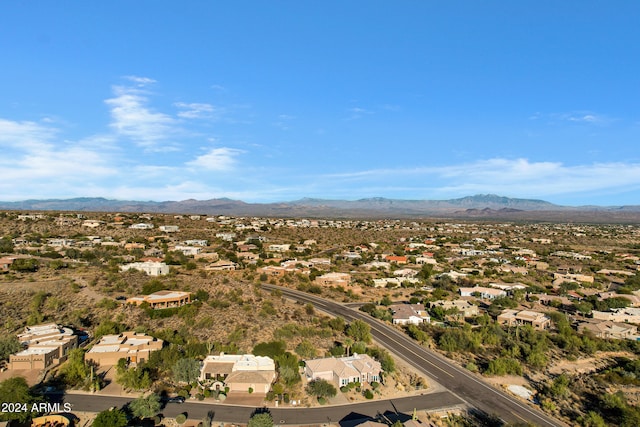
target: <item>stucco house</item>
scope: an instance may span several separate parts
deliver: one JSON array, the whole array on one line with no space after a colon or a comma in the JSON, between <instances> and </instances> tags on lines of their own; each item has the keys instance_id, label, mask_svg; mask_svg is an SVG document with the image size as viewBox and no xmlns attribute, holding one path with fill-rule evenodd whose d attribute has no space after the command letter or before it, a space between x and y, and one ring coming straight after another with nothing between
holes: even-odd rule
<instances>
[{"instance_id":1,"label":"stucco house","mask_svg":"<svg viewBox=\"0 0 640 427\"><path fill-rule=\"evenodd\" d=\"M442 300L436 301L429 303L431 308L439 307L446 311L446 310L450 310L454 311L453 309L457 310L458 316L465 318L469 317L473 317L479 315L479 309L477 305L471 303L467 300L458 299L460 300Z\"/></svg>"},{"instance_id":2,"label":"stucco house","mask_svg":"<svg viewBox=\"0 0 640 427\"><path fill-rule=\"evenodd\" d=\"M315 278L314 283L323 286L345 286L350 284L351 280L351 275L347 273L330 272Z\"/></svg>"},{"instance_id":3,"label":"stucco house","mask_svg":"<svg viewBox=\"0 0 640 427\"><path fill-rule=\"evenodd\" d=\"M276 377L275 362L271 358L264 356L255 356L250 354L240 355L227 355L223 353L219 355L212 355L208 356L203 360L199 380L203 383L207 383L211 389L220 389L224 387L229 387L229 392L248 392L250 388L253 393L266 394L270 389L272 384Z\"/></svg>"},{"instance_id":4,"label":"stucco house","mask_svg":"<svg viewBox=\"0 0 640 427\"><path fill-rule=\"evenodd\" d=\"M133 365L143 362L149 359L150 353L162 349L163 341L145 334L130 331L117 335L106 335L85 354L85 360L92 361L101 366L109 366L117 364L119 360L123 358Z\"/></svg>"},{"instance_id":5,"label":"stucco house","mask_svg":"<svg viewBox=\"0 0 640 427\"><path fill-rule=\"evenodd\" d=\"M581 322L578 326L578 331L583 333L588 332L599 338L608 339L628 339L635 340L639 339L637 326L624 323L618 323L607 320L601 321L595 320L597 321Z\"/></svg>"},{"instance_id":6,"label":"stucco house","mask_svg":"<svg viewBox=\"0 0 640 427\"><path fill-rule=\"evenodd\" d=\"M170 269L168 265L163 262L136 262L120 266L120 270L123 272L132 269L144 272L148 275L153 276L165 275L169 273Z\"/></svg>"},{"instance_id":7,"label":"stucco house","mask_svg":"<svg viewBox=\"0 0 640 427\"><path fill-rule=\"evenodd\" d=\"M551 319L543 313L527 310L517 311L519 310L505 309L497 318L497 322L502 325L512 326L523 325L530 325L537 330L544 330L550 328L551 324Z\"/></svg>"},{"instance_id":8,"label":"stucco house","mask_svg":"<svg viewBox=\"0 0 640 427\"><path fill-rule=\"evenodd\" d=\"M341 387L353 382L368 383L380 381L381 364L366 354L355 354L351 356L339 358L324 358L308 360L305 361L305 376L308 381L319 379L323 379Z\"/></svg>"},{"instance_id":9,"label":"stucco house","mask_svg":"<svg viewBox=\"0 0 640 427\"><path fill-rule=\"evenodd\" d=\"M147 295L128 298L125 303L129 304L140 305L147 302L152 309L161 309L177 307L190 303L191 293L187 292L164 290Z\"/></svg>"},{"instance_id":10,"label":"stucco house","mask_svg":"<svg viewBox=\"0 0 640 427\"><path fill-rule=\"evenodd\" d=\"M473 287L463 287L459 288L459 292L462 297L471 297L477 295L483 299L495 299L495 298L507 296L506 292L500 289L478 286Z\"/></svg>"},{"instance_id":11,"label":"stucco house","mask_svg":"<svg viewBox=\"0 0 640 427\"><path fill-rule=\"evenodd\" d=\"M15 354L10 356L8 365L11 370L43 370L56 365L65 361L70 351L78 346L78 338L71 329L62 327L54 323L31 326L27 326L24 333L16 336L25 349Z\"/></svg>"},{"instance_id":12,"label":"stucco house","mask_svg":"<svg viewBox=\"0 0 640 427\"><path fill-rule=\"evenodd\" d=\"M412 324L417 325L430 322L430 317L422 304L394 304L388 307L392 313L392 323L401 325Z\"/></svg>"}]
</instances>

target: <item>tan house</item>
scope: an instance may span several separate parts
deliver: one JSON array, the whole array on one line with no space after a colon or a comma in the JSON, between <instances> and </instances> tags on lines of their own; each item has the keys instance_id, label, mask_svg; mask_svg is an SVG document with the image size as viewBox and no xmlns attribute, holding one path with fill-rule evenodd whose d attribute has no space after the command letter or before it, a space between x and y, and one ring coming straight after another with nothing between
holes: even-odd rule
<instances>
[{"instance_id":1,"label":"tan house","mask_svg":"<svg viewBox=\"0 0 640 427\"><path fill-rule=\"evenodd\" d=\"M578 331L583 333L588 332L599 338L608 339L629 339L634 340L638 339L638 331L636 326L623 323L617 323L606 320L604 321L581 322L578 326Z\"/></svg>"},{"instance_id":2,"label":"tan house","mask_svg":"<svg viewBox=\"0 0 640 427\"><path fill-rule=\"evenodd\" d=\"M205 267L205 270L212 271L232 271L237 269L238 265L238 264L233 262L229 260L220 260L218 261L210 264Z\"/></svg>"},{"instance_id":3,"label":"tan house","mask_svg":"<svg viewBox=\"0 0 640 427\"><path fill-rule=\"evenodd\" d=\"M210 389L221 389L228 386L230 392L248 392L250 388L254 393L266 394L270 389L272 384L276 377L275 362L271 358L264 356L255 356L250 354L240 355L227 355L223 353L217 356L211 355L206 357L202 364L200 375L200 382L209 384Z\"/></svg>"},{"instance_id":4,"label":"tan house","mask_svg":"<svg viewBox=\"0 0 640 427\"><path fill-rule=\"evenodd\" d=\"M15 259L16 258L10 257L2 257L4 258L0 258L0 272L8 272L10 269L11 263L12 265Z\"/></svg>"},{"instance_id":5,"label":"tan house","mask_svg":"<svg viewBox=\"0 0 640 427\"><path fill-rule=\"evenodd\" d=\"M151 352L161 350L163 345L163 341L144 334L132 332L125 332L119 335L106 335L86 353L85 360L92 361L101 366L107 366L116 365L120 359L124 359L128 362L134 365L148 360Z\"/></svg>"},{"instance_id":6,"label":"tan house","mask_svg":"<svg viewBox=\"0 0 640 427\"><path fill-rule=\"evenodd\" d=\"M134 297L126 299L126 304L131 304L140 305L147 302L152 309L163 309L177 307L190 303L191 293L187 292L164 290L147 295Z\"/></svg>"},{"instance_id":7,"label":"tan house","mask_svg":"<svg viewBox=\"0 0 640 427\"><path fill-rule=\"evenodd\" d=\"M318 285L325 286L346 286L350 284L351 280L351 275L347 273L330 272L315 278L314 283Z\"/></svg>"},{"instance_id":8,"label":"tan house","mask_svg":"<svg viewBox=\"0 0 640 427\"><path fill-rule=\"evenodd\" d=\"M323 379L341 387L353 382L368 383L380 381L381 364L368 355L364 354L354 354L353 356L338 358L326 358L307 360L305 362L305 375L308 381L319 379Z\"/></svg>"},{"instance_id":9,"label":"tan house","mask_svg":"<svg viewBox=\"0 0 640 427\"><path fill-rule=\"evenodd\" d=\"M479 309L477 305L473 304L467 300L458 299L460 300L442 300L431 302L430 304L430 308L439 307L446 311L450 309L452 311L457 310L458 315L465 318L472 317L479 315Z\"/></svg>"},{"instance_id":10,"label":"tan house","mask_svg":"<svg viewBox=\"0 0 640 427\"><path fill-rule=\"evenodd\" d=\"M430 322L430 317L422 304L394 304L388 307L392 313L392 323L401 325L412 324L417 325Z\"/></svg>"},{"instance_id":11,"label":"tan house","mask_svg":"<svg viewBox=\"0 0 640 427\"><path fill-rule=\"evenodd\" d=\"M78 346L78 338L71 329L61 327L53 323L27 327L24 333L17 336L22 345L27 348L15 354L10 356L8 365L11 370L43 370L59 364L65 361L70 351Z\"/></svg>"},{"instance_id":12,"label":"tan house","mask_svg":"<svg viewBox=\"0 0 640 427\"><path fill-rule=\"evenodd\" d=\"M497 318L498 324L510 326L526 325L530 325L537 330L544 330L550 328L551 324L551 319L547 316L545 314L527 310L517 311L519 310L505 309Z\"/></svg>"},{"instance_id":13,"label":"tan house","mask_svg":"<svg viewBox=\"0 0 640 427\"><path fill-rule=\"evenodd\" d=\"M605 312L597 311L596 310L592 311L592 315L594 319L603 320L609 320L614 322L635 323L640 323L640 308L625 307L627 308L621 308L613 309L609 311Z\"/></svg>"},{"instance_id":14,"label":"tan house","mask_svg":"<svg viewBox=\"0 0 640 427\"><path fill-rule=\"evenodd\" d=\"M491 300L499 297L503 297L508 296L506 292L500 289L478 286L473 287L460 287L459 292L462 297L470 297L478 295L481 299L489 299Z\"/></svg>"}]
</instances>

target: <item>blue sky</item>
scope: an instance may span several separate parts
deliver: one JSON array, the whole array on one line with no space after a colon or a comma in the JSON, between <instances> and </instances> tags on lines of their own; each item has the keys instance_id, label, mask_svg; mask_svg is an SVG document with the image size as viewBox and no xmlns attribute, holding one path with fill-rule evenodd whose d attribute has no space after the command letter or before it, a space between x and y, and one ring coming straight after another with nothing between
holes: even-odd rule
<instances>
[{"instance_id":1,"label":"blue sky","mask_svg":"<svg viewBox=\"0 0 640 427\"><path fill-rule=\"evenodd\" d=\"M640 205L640 1L566 1L298 1L132 1L78 2L60 1L9 1L0 3L0 148L0 201L89 196L142 200L176 200L226 197L253 202L287 201L307 197L353 200L368 197L411 199L445 199L489 193L512 197L537 198L568 205Z\"/></svg>"}]
</instances>

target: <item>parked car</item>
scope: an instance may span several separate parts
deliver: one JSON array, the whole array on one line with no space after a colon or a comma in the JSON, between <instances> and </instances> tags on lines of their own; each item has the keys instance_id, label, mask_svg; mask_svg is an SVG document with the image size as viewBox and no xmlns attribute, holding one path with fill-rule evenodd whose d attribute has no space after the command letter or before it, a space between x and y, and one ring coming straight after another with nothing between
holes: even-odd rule
<instances>
[{"instance_id":1,"label":"parked car","mask_svg":"<svg viewBox=\"0 0 640 427\"><path fill-rule=\"evenodd\" d=\"M173 397L167 397L166 400L167 403L183 403L185 402L185 398L181 396L177 396Z\"/></svg>"}]
</instances>

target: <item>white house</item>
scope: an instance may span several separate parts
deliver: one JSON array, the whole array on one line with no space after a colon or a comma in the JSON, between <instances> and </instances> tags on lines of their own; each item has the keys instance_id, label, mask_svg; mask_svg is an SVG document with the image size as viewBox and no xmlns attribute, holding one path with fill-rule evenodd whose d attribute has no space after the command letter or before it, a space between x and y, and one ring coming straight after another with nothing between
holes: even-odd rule
<instances>
[{"instance_id":1,"label":"white house","mask_svg":"<svg viewBox=\"0 0 640 427\"><path fill-rule=\"evenodd\" d=\"M165 275L169 273L169 266L163 262L155 262L149 261L147 262L137 262L124 265L120 266L120 270L124 272L132 269L144 272L148 275L153 276Z\"/></svg>"},{"instance_id":2,"label":"white house","mask_svg":"<svg viewBox=\"0 0 640 427\"><path fill-rule=\"evenodd\" d=\"M139 223L129 226L130 229L144 230L151 229L155 228L154 227L154 225L149 223Z\"/></svg>"}]
</instances>

